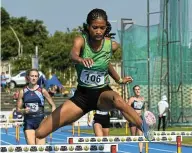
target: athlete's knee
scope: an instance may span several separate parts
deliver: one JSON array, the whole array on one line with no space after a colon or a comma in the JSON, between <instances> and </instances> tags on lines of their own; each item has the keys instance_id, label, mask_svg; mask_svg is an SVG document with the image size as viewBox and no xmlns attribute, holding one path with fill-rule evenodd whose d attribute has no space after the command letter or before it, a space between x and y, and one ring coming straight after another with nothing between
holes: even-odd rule
<instances>
[{"instance_id":1,"label":"athlete's knee","mask_svg":"<svg viewBox=\"0 0 192 153\"><path fill-rule=\"evenodd\" d=\"M113 96L113 102L115 107L120 110L123 110L123 108L125 104L125 103L123 99L120 95L117 94Z\"/></svg>"}]
</instances>

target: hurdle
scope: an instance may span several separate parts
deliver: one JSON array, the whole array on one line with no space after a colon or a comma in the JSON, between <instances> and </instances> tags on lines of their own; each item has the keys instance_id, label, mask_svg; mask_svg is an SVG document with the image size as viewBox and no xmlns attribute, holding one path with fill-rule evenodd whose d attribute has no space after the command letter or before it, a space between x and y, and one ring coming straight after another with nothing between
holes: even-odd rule
<instances>
[{"instance_id":1,"label":"hurdle","mask_svg":"<svg viewBox=\"0 0 192 153\"><path fill-rule=\"evenodd\" d=\"M148 141L144 136L115 136L97 137L68 137L67 140L69 144L77 144L86 143L93 144L91 143L97 144L97 143L101 144L105 144L116 143L116 144L123 143L140 142L144 142L146 143L145 148L145 153L149 153L149 142L177 142L177 153L181 153L181 146L182 136L172 135L168 135L170 136L154 136L153 140L152 141Z\"/></svg>"},{"instance_id":2,"label":"hurdle","mask_svg":"<svg viewBox=\"0 0 192 153\"><path fill-rule=\"evenodd\" d=\"M118 144L66 144L62 145L10 145L1 145L1 151L4 152L38 152L49 153L53 151L54 153L67 152L67 153L72 152L76 153L77 152L83 152L83 153L87 152L104 153L104 152L117 153L118 151Z\"/></svg>"},{"instance_id":3,"label":"hurdle","mask_svg":"<svg viewBox=\"0 0 192 153\"><path fill-rule=\"evenodd\" d=\"M172 135L173 137L173 135L187 137L192 137L192 131L154 131L154 135L161 136L159 135L164 136L168 136Z\"/></svg>"},{"instance_id":4,"label":"hurdle","mask_svg":"<svg viewBox=\"0 0 192 153\"><path fill-rule=\"evenodd\" d=\"M149 141L143 136L112 136L96 137L67 137L67 141L69 144L73 144L88 143L117 143L134 142L166 142L164 141L169 142L177 142L177 137L175 134L174 136L170 135L171 136L154 136L153 140ZM182 140L182 135L181 137L181 142Z\"/></svg>"},{"instance_id":5,"label":"hurdle","mask_svg":"<svg viewBox=\"0 0 192 153\"><path fill-rule=\"evenodd\" d=\"M6 128L4 129L8 128L12 128L13 126L13 124L11 123L0 123L0 128Z\"/></svg>"}]
</instances>

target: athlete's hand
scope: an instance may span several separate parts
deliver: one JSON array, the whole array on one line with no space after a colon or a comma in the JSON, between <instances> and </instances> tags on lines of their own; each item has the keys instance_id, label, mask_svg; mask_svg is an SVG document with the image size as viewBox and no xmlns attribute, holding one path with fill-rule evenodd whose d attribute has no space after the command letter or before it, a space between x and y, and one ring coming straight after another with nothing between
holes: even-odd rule
<instances>
[{"instance_id":1,"label":"athlete's hand","mask_svg":"<svg viewBox=\"0 0 192 153\"><path fill-rule=\"evenodd\" d=\"M28 107L27 106L24 110L24 113L29 113L30 112L30 108Z\"/></svg>"},{"instance_id":2,"label":"athlete's hand","mask_svg":"<svg viewBox=\"0 0 192 153\"><path fill-rule=\"evenodd\" d=\"M80 63L84 65L84 66L88 68L92 67L94 63L93 60L94 59L88 58L82 58L80 61Z\"/></svg>"},{"instance_id":3,"label":"athlete's hand","mask_svg":"<svg viewBox=\"0 0 192 153\"><path fill-rule=\"evenodd\" d=\"M122 81L123 84L130 83L133 81L133 80L131 76L127 76L123 78Z\"/></svg>"},{"instance_id":4,"label":"athlete's hand","mask_svg":"<svg viewBox=\"0 0 192 153\"><path fill-rule=\"evenodd\" d=\"M52 106L52 112L57 108L54 106Z\"/></svg>"}]
</instances>

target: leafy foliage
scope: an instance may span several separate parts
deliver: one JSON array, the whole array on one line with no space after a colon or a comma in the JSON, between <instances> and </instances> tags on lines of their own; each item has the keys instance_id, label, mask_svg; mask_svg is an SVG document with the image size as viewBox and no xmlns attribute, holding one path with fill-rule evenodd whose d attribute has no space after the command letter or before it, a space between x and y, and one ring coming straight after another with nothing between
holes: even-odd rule
<instances>
[{"instance_id":1,"label":"leafy foliage","mask_svg":"<svg viewBox=\"0 0 192 153\"><path fill-rule=\"evenodd\" d=\"M73 40L79 33L80 26L76 28L71 31L68 30L68 32L57 31L52 35L50 35L45 26L42 20L31 20L26 17L10 17L9 13L2 7L1 8L1 61L7 61L7 60L11 61L13 67L12 68L13 73L21 70L25 70L31 68L32 64L32 60L31 60L35 53L35 46L38 46L38 54L39 60L40 70L47 74L48 74L50 68L56 72L59 72L58 75L61 78L59 79L66 78L62 81L66 82L69 78L72 73L74 73L74 67L72 63L69 58L69 54L72 47ZM113 60L120 59L120 53L116 53ZM19 48L19 43L16 37L17 36L21 44L21 48ZM65 72L65 77L64 75Z\"/></svg>"}]
</instances>

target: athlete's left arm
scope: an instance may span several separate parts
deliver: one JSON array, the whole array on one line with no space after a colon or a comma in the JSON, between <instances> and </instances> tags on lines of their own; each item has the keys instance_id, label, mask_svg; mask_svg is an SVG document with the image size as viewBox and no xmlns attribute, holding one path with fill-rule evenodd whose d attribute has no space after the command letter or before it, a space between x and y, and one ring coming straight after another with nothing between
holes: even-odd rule
<instances>
[{"instance_id":1,"label":"athlete's left arm","mask_svg":"<svg viewBox=\"0 0 192 153\"><path fill-rule=\"evenodd\" d=\"M131 76L127 76L123 78L122 79L113 67L111 63L109 63L108 68L108 72L109 74L115 81L116 82L120 84L122 84L131 83L133 80Z\"/></svg>"},{"instance_id":2,"label":"athlete's left arm","mask_svg":"<svg viewBox=\"0 0 192 153\"><path fill-rule=\"evenodd\" d=\"M56 108L55 104L53 100L49 94L46 89L43 88L42 91L43 94L47 101L48 101L49 105L51 105L52 109L52 113Z\"/></svg>"}]
</instances>

